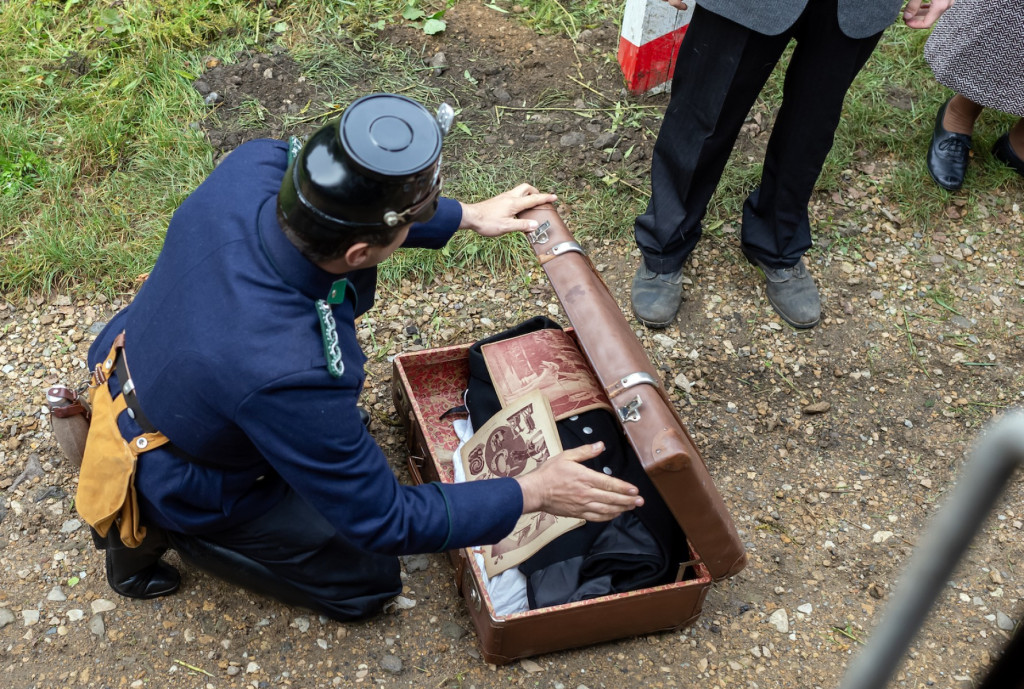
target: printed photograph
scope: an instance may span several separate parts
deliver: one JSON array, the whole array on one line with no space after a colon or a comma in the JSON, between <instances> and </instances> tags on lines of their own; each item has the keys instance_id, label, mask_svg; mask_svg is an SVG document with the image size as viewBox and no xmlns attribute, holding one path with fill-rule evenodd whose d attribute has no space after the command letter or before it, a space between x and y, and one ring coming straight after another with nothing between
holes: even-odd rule
<instances>
[{"instance_id":1,"label":"printed photograph","mask_svg":"<svg viewBox=\"0 0 1024 689\"><path fill-rule=\"evenodd\" d=\"M535 389L505 407L478 430L460 451L467 481L503 477L516 477L533 471L551 457L562 451L550 405L544 395ZM557 537L583 524L584 520L558 517L541 512L522 515L509 536L496 544L482 547L488 576L492 577L521 563Z\"/></svg>"},{"instance_id":2,"label":"printed photograph","mask_svg":"<svg viewBox=\"0 0 1024 689\"><path fill-rule=\"evenodd\" d=\"M570 416L598 408L612 409L599 383L570 335L558 329L543 329L528 334L484 345L482 353L496 391L503 406L508 406L509 402L533 390L541 391L549 402L555 420L561 420Z\"/></svg>"}]
</instances>

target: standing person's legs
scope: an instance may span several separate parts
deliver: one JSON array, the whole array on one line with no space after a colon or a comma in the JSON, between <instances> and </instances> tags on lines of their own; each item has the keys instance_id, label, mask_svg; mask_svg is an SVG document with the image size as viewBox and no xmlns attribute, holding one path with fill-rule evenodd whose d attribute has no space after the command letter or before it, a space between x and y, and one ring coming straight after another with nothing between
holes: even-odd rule
<instances>
[{"instance_id":1,"label":"standing person's legs","mask_svg":"<svg viewBox=\"0 0 1024 689\"><path fill-rule=\"evenodd\" d=\"M812 327L820 319L820 303L814 282L799 261L812 243L807 205L826 157L831 149L847 90L877 44L882 33L863 39L848 38L839 28L835 0L825 2L810 3L793 29L797 44L786 73L782 103L768 143L760 186L751 193L744 205L742 232L743 251L748 258L765 270L770 301L783 318L797 327Z\"/></svg>"},{"instance_id":2,"label":"standing person's legs","mask_svg":"<svg viewBox=\"0 0 1024 689\"><path fill-rule=\"evenodd\" d=\"M400 566L397 557L364 552L355 548L341 537L329 523L294 492L289 492L288 496L257 519L225 532L200 537L168 533L169 541L185 561L215 576L291 605L305 607L337 620L358 619L377 613L387 600L401 592Z\"/></svg>"},{"instance_id":3,"label":"standing person's legs","mask_svg":"<svg viewBox=\"0 0 1024 689\"><path fill-rule=\"evenodd\" d=\"M767 37L698 7L683 40L674 73L671 98L655 146L652 161L652 195L646 212L635 220L635 238L644 256L633 283L632 304L638 319L653 327L663 327L672 321L681 300L681 266L701 236L701 221L725 166L742 123L789 39L788 34Z\"/></svg>"}]
</instances>

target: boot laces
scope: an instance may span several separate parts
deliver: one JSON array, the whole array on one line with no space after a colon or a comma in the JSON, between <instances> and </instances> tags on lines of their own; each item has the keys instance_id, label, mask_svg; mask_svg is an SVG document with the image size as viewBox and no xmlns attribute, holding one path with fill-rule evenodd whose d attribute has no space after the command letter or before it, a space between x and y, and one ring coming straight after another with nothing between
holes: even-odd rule
<instances>
[{"instance_id":1,"label":"boot laces","mask_svg":"<svg viewBox=\"0 0 1024 689\"><path fill-rule=\"evenodd\" d=\"M951 137L940 142L938 146L939 151L948 152L958 156L963 155L966 150L970 148L968 144L962 139L958 137Z\"/></svg>"}]
</instances>

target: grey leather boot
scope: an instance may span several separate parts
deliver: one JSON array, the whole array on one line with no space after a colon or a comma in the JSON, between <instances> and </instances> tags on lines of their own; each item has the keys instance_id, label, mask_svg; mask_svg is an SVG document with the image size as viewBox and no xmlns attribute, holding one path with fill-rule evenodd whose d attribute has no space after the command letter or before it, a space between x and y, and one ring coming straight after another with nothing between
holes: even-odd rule
<instances>
[{"instance_id":1,"label":"grey leather boot","mask_svg":"<svg viewBox=\"0 0 1024 689\"><path fill-rule=\"evenodd\" d=\"M641 262L636 272L632 283L631 296L632 309L638 320L645 325L652 328L664 328L674 320L682 300L682 269L671 273L660 274L649 269L641 258Z\"/></svg>"},{"instance_id":2,"label":"grey leather boot","mask_svg":"<svg viewBox=\"0 0 1024 689\"><path fill-rule=\"evenodd\" d=\"M743 252L748 261L762 270L766 280L766 294L775 311L788 323L796 328L804 329L813 327L820 322L821 312L820 297L813 278L807 270L802 260L793 266L779 269L769 267L744 249Z\"/></svg>"}]
</instances>

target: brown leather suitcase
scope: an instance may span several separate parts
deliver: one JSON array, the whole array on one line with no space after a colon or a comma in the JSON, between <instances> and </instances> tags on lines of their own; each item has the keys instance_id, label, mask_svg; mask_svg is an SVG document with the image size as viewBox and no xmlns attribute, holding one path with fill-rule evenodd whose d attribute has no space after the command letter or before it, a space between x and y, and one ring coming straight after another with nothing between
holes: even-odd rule
<instances>
[{"instance_id":1,"label":"brown leather suitcase","mask_svg":"<svg viewBox=\"0 0 1024 689\"><path fill-rule=\"evenodd\" d=\"M734 525L700 455L665 392L648 357L601 278L552 206L542 206L521 215L539 221L538 231L527 235L573 327L574 337L608 397L636 454L686 536L690 547L690 560L679 563L679 575L675 583L504 616L495 614L479 568L468 549L449 551L459 592L466 600L485 660L499 665L519 658L621 638L684 627L696 621L711 581L733 576L746 565L746 555ZM468 344L401 354L395 358L392 384L395 407L407 431L410 473L416 482L452 481L452 455L459 443L450 422L439 419L444 412L461 404L468 379Z\"/></svg>"}]
</instances>

